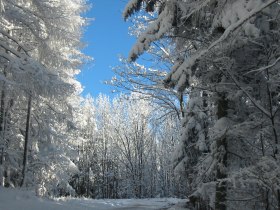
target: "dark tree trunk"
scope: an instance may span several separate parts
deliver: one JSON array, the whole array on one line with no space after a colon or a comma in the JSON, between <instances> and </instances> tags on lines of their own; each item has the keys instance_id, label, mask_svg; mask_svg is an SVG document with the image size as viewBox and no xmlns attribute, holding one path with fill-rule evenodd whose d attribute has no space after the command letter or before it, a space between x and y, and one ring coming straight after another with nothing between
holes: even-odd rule
<instances>
[{"instance_id":1,"label":"dark tree trunk","mask_svg":"<svg viewBox=\"0 0 280 210\"><path fill-rule=\"evenodd\" d=\"M278 206L278 210L280 210L280 190L278 188L277 193Z\"/></svg>"},{"instance_id":2,"label":"dark tree trunk","mask_svg":"<svg viewBox=\"0 0 280 210\"><path fill-rule=\"evenodd\" d=\"M0 186L4 186L5 185L4 170L4 156L5 152L4 149L5 141L3 137L4 125L4 107L5 95L4 86L1 92L1 98L0 115L0 128L1 144L1 150L0 165L2 169L0 172Z\"/></svg>"},{"instance_id":3,"label":"dark tree trunk","mask_svg":"<svg viewBox=\"0 0 280 210\"><path fill-rule=\"evenodd\" d=\"M227 139L225 133L222 137L217 140L217 149L220 154L220 158L219 158L218 162L220 166L216 168L218 169L217 170L216 179L217 177L216 191L215 210L226 210L226 204L227 188L227 184L225 180L222 180L227 177L226 170L228 164L227 163ZM218 119L222 118L227 116L228 102L224 95L221 95L218 101L218 106L217 115Z\"/></svg>"},{"instance_id":4,"label":"dark tree trunk","mask_svg":"<svg viewBox=\"0 0 280 210\"><path fill-rule=\"evenodd\" d=\"M28 150L29 132L30 125L31 113L31 107L32 97L30 93L28 100L27 116L26 123L26 127L24 143L24 149L23 160L22 177L21 185L19 186L23 187L25 183L26 172L28 159L27 157L28 155Z\"/></svg>"}]
</instances>

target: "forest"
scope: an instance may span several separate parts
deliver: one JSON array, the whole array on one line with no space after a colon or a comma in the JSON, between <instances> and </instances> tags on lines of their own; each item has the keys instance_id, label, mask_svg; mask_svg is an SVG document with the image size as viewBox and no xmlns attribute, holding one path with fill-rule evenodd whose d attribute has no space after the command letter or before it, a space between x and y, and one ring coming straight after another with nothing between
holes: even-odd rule
<instances>
[{"instance_id":1,"label":"forest","mask_svg":"<svg viewBox=\"0 0 280 210\"><path fill-rule=\"evenodd\" d=\"M105 83L118 93L113 97L102 94L96 97L82 95L82 86L77 77L85 63L93 59L83 52L83 32L91 21L83 15L90 7L88 0L0 0L0 192L7 188L27 190L42 198L81 197L92 199L113 199L182 198L187 199L184 209L205 210L280 210L280 46L280 2L276 0L128 0L122 14L124 20L132 24L126 31L137 40L125 57L119 57L120 63L112 68L115 76Z\"/></svg>"}]
</instances>

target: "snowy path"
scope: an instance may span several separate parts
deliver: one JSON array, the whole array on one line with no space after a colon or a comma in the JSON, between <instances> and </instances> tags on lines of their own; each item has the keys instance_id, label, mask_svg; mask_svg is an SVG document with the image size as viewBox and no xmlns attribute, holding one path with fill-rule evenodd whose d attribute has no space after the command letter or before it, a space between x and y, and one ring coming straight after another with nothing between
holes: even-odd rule
<instances>
[{"instance_id":1,"label":"snowy path","mask_svg":"<svg viewBox=\"0 0 280 210\"><path fill-rule=\"evenodd\" d=\"M0 210L168 210L178 210L184 208L175 208L174 204L182 203L186 201L185 200L170 198L144 199L120 199L118 200L108 199L102 200L104 199L97 200L81 198L82 199L72 198L67 198L54 200L49 200L38 198L30 192L8 189L0 187Z\"/></svg>"}]
</instances>

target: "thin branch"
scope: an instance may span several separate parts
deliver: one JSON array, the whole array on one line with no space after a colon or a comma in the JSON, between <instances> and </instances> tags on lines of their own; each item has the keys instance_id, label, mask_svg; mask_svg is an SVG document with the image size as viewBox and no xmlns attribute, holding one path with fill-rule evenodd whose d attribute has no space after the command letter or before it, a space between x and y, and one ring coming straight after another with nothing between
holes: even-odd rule
<instances>
[{"instance_id":1,"label":"thin branch","mask_svg":"<svg viewBox=\"0 0 280 210\"><path fill-rule=\"evenodd\" d=\"M242 75L246 75L254 72L258 72L266 70L273 67L274 66L280 61L280 57L278 57L273 63L267 66L259 68L259 69L252 70Z\"/></svg>"},{"instance_id":2,"label":"thin branch","mask_svg":"<svg viewBox=\"0 0 280 210\"><path fill-rule=\"evenodd\" d=\"M265 115L269 118L271 118L271 113L268 111L260 104L243 88L239 83L233 74L227 69L226 70L228 74L234 82L238 88L244 92L245 94L251 101L255 106L257 108Z\"/></svg>"}]
</instances>

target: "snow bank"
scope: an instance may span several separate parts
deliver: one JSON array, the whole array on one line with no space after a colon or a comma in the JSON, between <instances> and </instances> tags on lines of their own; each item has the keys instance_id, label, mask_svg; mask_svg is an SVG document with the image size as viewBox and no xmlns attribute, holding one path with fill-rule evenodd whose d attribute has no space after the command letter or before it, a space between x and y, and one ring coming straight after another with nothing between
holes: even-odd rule
<instances>
[{"instance_id":1,"label":"snow bank","mask_svg":"<svg viewBox=\"0 0 280 210\"><path fill-rule=\"evenodd\" d=\"M102 200L104 199L97 200L81 198L63 198L52 200L44 199L36 197L34 192L27 191L11 189L0 187L0 210L60 210L105 210L128 209L135 210L139 209L143 210L148 209L160 209L179 210L183 209L181 204L186 202L186 200L171 198L142 199L121 199L117 200L109 199Z\"/></svg>"}]
</instances>

